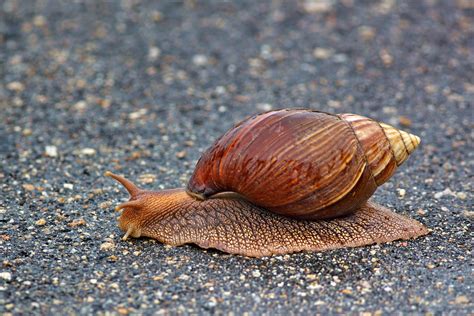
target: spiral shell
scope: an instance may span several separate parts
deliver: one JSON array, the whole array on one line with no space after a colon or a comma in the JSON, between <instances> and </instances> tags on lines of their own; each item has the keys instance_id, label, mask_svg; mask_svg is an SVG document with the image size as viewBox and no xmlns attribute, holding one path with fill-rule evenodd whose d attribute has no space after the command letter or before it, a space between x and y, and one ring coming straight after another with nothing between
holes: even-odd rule
<instances>
[{"instance_id":1,"label":"spiral shell","mask_svg":"<svg viewBox=\"0 0 474 316\"><path fill-rule=\"evenodd\" d=\"M188 184L187 191L193 196L204 199L222 192L236 192L251 202L279 214L292 217L310 219L331 218L350 213L366 202L379 185L387 181L399 166L418 145L420 141L418 137L362 116L351 114L334 115L326 113L307 110L278 110L256 115L241 122L221 137L202 155Z\"/></svg>"}]
</instances>

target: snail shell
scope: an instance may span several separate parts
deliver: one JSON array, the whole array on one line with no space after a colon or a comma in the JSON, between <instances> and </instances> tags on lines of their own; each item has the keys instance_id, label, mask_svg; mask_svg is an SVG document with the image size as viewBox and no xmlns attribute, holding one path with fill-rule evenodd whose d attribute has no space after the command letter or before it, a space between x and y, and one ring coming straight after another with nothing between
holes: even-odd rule
<instances>
[{"instance_id":1,"label":"snail shell","mask_svg":"<svg viewBox=\"0 0 474 316\"><path fill-rule=\"evenodd\" d=\"M401 131L389 125L356 114L344 114L336 115L308 110L278 110L256 115L240 123L226 133L211 146L201 157L187 186L188 193L200 199L206 199L224 192L235 192L249 201L276 213L294 218L311 219L333 218L351 213L365 203L378 187L390 178L398 166L402 164L421 141L417 136Z\"/></svg>"}]
</instances>

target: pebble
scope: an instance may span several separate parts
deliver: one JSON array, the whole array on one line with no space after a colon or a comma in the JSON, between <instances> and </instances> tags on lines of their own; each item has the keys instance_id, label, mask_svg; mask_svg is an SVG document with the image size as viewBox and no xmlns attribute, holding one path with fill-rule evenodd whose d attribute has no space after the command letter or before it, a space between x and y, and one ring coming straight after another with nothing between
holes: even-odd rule
<instances>
[{"instance_id":1,"label":"pebble","mask_svg":"<svg viewBox=\"0 0 474 316\"><path fill-rule=\"evenodd\" d=\"M406 194L406 190L404 189L397 189L398 193L400 198L404 198Z\"/></svg>"},{"instance_id":2,"label":"pebble","mask_svg":"<svg viewBox=\"0 0 474 316\"><path fill-rule=\"evenodd\" d=\"M77 102L73 105L73 108L77 111L81 112L86 110L88 105L86 101L82 100Z\"/></svg>"},{"instance_id":3,"label":"pebble","mask_svg":"<svg viewBox=\"0 0 474 316\"><path fill-rule=\"evenodd\" d=\"M375 37L376 33L374 28L369 26L361 26L358 28L358 32L361 39L368 42L369 41L370 41Z\"/></svg>"},{"instance_id":4,"label":"pebble","mask_svg":"<svg viewBox=\"0 0 474 316\"><path fill-rule=\"evenodd\" d=\"M457 304L469 304L470 301L467 296L463 295L459 296L458 295L455 299L454 303Z\"/></svg>"},{"instance_id":5,"label":"pebble","mask_svg":"<svg viewBox=\"0 0 474 316\"><path fill-rule=\"evenodd\" d=\"M266 112L272 110L273 108L272 104L266 103L258 103L256 107L258 111L262 112Z\"/></svg>"},{"instance_id":6,"label":"pebble","mask_svg":"<svg viewBox=\"0 0 474 316\"><path fill-rule=\"evenodd\" d=\"M181 151L176 153L176 157L179 159L182 159L186 157L187 156L187 152L183 150L184 151Z\"/></svg>"},{"instance_id":7,"label":"pebble","mask_svg":"<svg viewBox=\"0 0 474 316\"><path fill-rule=\"evenodd\" d=\"M215 93L218 95L224 95L227 91L225 87L223 86L217 86L215 89Z\"/></svg>"},{"instance_id":8,"label":"pebble","mask_svg":"<svg viewBox=\"0 0 474 316\"><path fill-rule=\"evenodd\" d=\"M446 188L446 189L440 192L435 193L434 196L435 199L440 199L445 196L452 196L457 197L457 196L450 188Z\"/></svg>"},{"instance_id":9,"label":"pebble","mask_svg":"<svg viewBox=\"0 0 474 316\"><path fill-rule=\"evenodd\" d=\"M82 226L86 224L86 221L85 220L81 218L82 219L78 219L71 221L73 222L68 223L68 225L69 227L73 227Z\"/></svg>"},{"instance_id":10,"label":"pebble","mask_svg":"<svg viewBox=\"0 0 474 316\"><path fill-rule=\"evenodd\" d=\"M157 47L153 46L155 47L150 47L148 53L148 60L151 61L156 61L161 54L161 50Z\"/></svg>"},{"instance_id":11,"label":"pebble","mask_svg":"<svg viewBox=\"0 0 474 316\"><path fill-rule=\"evenodd\" d=\"M129 119L134 120L140 119L146 115L148 110L144 108L137 111L130 113L129 114Z\"/></svg>"},{"instance_id":12,"label":"pebble","mask_svg":"<svg viewBox=\"0 0 474 316\"><path fill-rule=\"evenodd\" d=\"M203 66L207 65L208 61L208 57L206 55L198 54L193 56L192 61L196 66Z\"/></svg>"},{"instance_id":13,"label":"pebble","mask_svg":"<svg viewBox=\"0 0 474 316\"><path fill-rule=\"evenodd\" d=\"M427 211L423 209L421 209L421 208L417 210L417 214L421 216L423 216L427 214Z\"/></svg>"},{"instance_id":14,"label":"pebble","mask_svg":"<svg viewBox=\"0 0 474 316\"><path fill-rule=\"evenodd\" d=\"M139 182L145 184L149 184L155 182L156 178L156 176L157 175L148 173L146 174L141 174L138 179Z\"/></svg>"},{"instance_id":15,"label":"pebble","mask_svg":"<svg viewBox=\"0 0 474 316\"><path fill-rule=\"evenodd\" d=\"M52 145L48 146L45 146L45 152L46 156L54 158L58 156L58 150L56 146Z\"/></svg>"},{"instance_id":16,"label":"pebble","mask_svg":"<svg viewBox=\"0 0 474 316\"><path fill-rule=\"evenodd\" d=\"M35 186L31 184L23 184L22 186L25 190L30 191L31 191L35 190Z\"/></svg>"},{"instance_id":17,"label":"pebble","mask_svg":"<svg viewBox=\"0 0 474 316\"><path fill-rule=\"evenodd\" d=\"M464 192L457 192L456 195L459 199L464 200L467 198L467 194Z\"/></svg>"},{"instance_id":18,"label":"pebble","mask_svg":"<svg viewBox=\"0 0 474 316\"><path fill-rule=\"evenodd\" d=\"M261 276L261 272L259 270L255 270L253 271L252 272L252 276L257 278Z\"/></svg>"},{"instance_id":19,"label":"pebble","mask_svg":"<svg viewBox=\"0 0 474 316\"><path fill-rule=\"evenodd\" d=\"M46 223L46 219L42 218L41 218L34 223L38 226L44 226Z\"/></svg>"},{"instance_id":20,"label":"pebble","mask_svg":"<svg viewBox=\"0 0 474 316\"><path fill-rule=\"evenodd\" d=\"M412 124L412 120L409 118L405 116L399 116L399 121L400 125L407 127L410 127Z\"/></svg>"},{"instance_id":21,"label":"pebble","mask_svg":"<svg viewBox=\"0 0 474 316\"><path fill-rule=\"evenodd\" d=\"M152 13L152 17L154 22L158 22L162 20L163 18L163 13L157 10L154 10Z\"/></svg>"},{"instance_id":22,"label":"pebble","mask_svg":"<svg viewBox=\"0 0 474 316\"><path fill-rule=\"evenodd\" d=\"M110 241L107 241L103 243L100 246L100 250L107 251L113 250L115 248L115 244L114 243Z\"/></svg>"},{"instance_id":23,"label":"pebble","mask_svg":"<svg viewBox=\"0 0 474 316\"><path fill-rule=\"evenodd\" d=\"M33 132L32 129L28 128L24 128L26 129L23 129L22 134L24 136L28 136L32 135Z\"/></svg>"},{"instance_id":24,"label":"pebble","mask_svg":"<svg viewBox=\"0 0 474 316\"><path fill-rule=\"evenodd\" d=\"M24 90L25 88L24 84L20 83L22 82L15 81L7 84L7 89L10 90L17 92L20 92Z\"/></svg>"},{"instance_id":25,"label":"pebble","mask_svg":"<svg viewBox=\"0 0 474 316\"><path fill-rule=\"evenodd\" d=\"M64 183L63 186L65 189L72 190L74 189L74 185L70 183Z\"/></svg>"},{"instance_id":26,"label":"pebble","mask_svg":"<svg viewBox=\"0 0 474 316\"><path fill-rule=\"evenodd\" d=\"M331 49L319 47L318 47L313 50L313 56L317 59L326 59L332 56L333 54L333 50Z\"/></svg>"},{"instance_id":27,"label":"pebble","mask_svg":"<svg viewBox=\"0 0 474 316\"><path fill-rule=\"evenodd\" d=\"M313 290L318 290L322 288L321 284L319 282L315 281L314 281L310 283L309 282L308 289Z\"/></svg>"},{"instance_id":28,"label":"pebble","mask_svg":"<svg viewBox=\"0 0 474 316\"><path fill-rule=\"evenodd\" d=\"M311 14L322 13L327 12L331 10L334 4L334 0L304 0L302 4L302 6L305 12Z\"/></svg>"},{"instance_id":29,"label":"pebble","mask_svg":"<svg viewBox=\"0 0 474 316\"><path fill-rule=\"evenodd\" d=\"M470 211L467 210L463 211L463 216L468 217L466 218L474 219L474 211Z\"/></svg>"},{"instance_id":30,"label":"pebble","mask_svg":"<svg viewBox=\"0 0 474 316\"><path fill-rule=\"evenodd\" d=\"M104 201L106 202L102 202L99 204L99 208L103 209L107 209L111 207L113 204L113 202L111 201Z\"/></svg>"},{"instance_id":31,"label":"pebble","mask_svg":"<svg viewBox=\"0 0 474 316\"><path fill-rule=\"evenodd\" d=\"M90 156L92 156L96 154L96 150L93 148L83 148L81 149L80 149L78 153L81 155Z\"/></svg>"},{"instance_id":32,"label":"pebble","mask_svg":"<svg viewBox=\"0 0 474 316\"><path fill-rule=\"evenodd\" d=\"M9 272L0 272L0 278L7 281L11 281L12 279L12 274Z\"/></svg>"},{"instance_id":33,"label":"pebble","mask_svg":"<svg viewBox=\"0 0 474 316\"><path fill-rule=\"evenodd\" d=\"M385 66L387 66L387 67L392 65L394 59L393 57L387 49L382 49L379 54L381 59Z\"/></svg>"}]
</instances>

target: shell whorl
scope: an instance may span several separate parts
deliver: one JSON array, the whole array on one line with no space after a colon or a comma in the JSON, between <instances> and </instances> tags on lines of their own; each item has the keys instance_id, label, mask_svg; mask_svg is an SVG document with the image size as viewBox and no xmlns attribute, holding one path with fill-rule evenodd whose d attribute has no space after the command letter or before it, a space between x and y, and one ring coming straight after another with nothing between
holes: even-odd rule
<instances>
[{"instance_id":1,"label":"shell whorl","mask_svg":"<svg viewBox=\"0 0 474 316\"><path fill-rule=\"evenodd\" d=\"M396 170L408 157L417 147L420 143L420 138L414 135L398 129L385 123L381 123L366 117L354 114L341 114L340 117L349 123L354 131L365 153L369 165L376 182L379 186L388 180Z\"/></svg>"},{"instance_id":2,"label":"shell whorl","mask_svg":"<svg viewBox=\"0 0 474 316\"><path fill-rule=\"evenodd\" d=\"M398 166L400 166L417 147L420 143L420 138L417 136L403 131L395 128L389 125L384 123L379 123L391 145Z\"/></svg>"}]
</instances>

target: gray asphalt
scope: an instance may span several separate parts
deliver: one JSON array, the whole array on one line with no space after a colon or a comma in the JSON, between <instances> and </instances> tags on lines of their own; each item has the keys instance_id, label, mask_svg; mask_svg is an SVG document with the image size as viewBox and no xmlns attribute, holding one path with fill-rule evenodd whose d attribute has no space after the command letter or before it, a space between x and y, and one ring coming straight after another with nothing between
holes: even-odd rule
<instances>
[{"instance_id":1,"label":"gray asphalt","mask_svg":"<svg viewBox=\"0 0 474 316\"><path fill-rule=\"evenodd\" d=\"M468 0L446 1L240 1L235 3L150 1L4 1L0 2L0 250L0 313L4 315L41 314L224 314L315 314L364 313L372 315L399 313L464 315L474 313L473 298L472 240L473 198L474 3ZM377 189L374 200L425 223L431 230L430 235L417 240L358 248L253 259L202 250L192 245L175 248L142 238L121 242L113 206L127 199L126 192L103 174L107 169L125 175L146 188L168 188L184 186L201 152L232 125L253 113L285 107L304 107L336 113L346 112L359 113L397 126L422 137L422 145L388 183Z\"/></svg>"}]
</instances>

